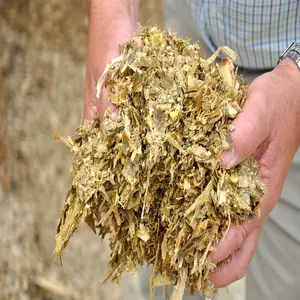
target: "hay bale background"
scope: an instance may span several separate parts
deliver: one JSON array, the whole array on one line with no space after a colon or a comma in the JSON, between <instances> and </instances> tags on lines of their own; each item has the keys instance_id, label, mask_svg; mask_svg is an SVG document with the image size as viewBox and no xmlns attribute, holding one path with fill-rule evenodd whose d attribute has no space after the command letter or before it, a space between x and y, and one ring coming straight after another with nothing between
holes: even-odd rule
<instances>
[{"instance_id":1,"label":"hay bale background","mask_svg":"<svg viewBox=\"0 0 300 300\"><path fill-rule=\"evenodd\" d=\"M19 0L17 1L0 1L0 43L1 47L0 64L0 247L0 299L42 299L91 299L124 299L124 293L129 297L134 293L136 299L140 299L138 286L135 280L127 279L123 280L120 287L109 284L103 287L100 283L106 271L107 258L107 245L94 238L93 234L86 226L82 226L64 256L62 269L54 260L53 254L55 229L57 222L69 184L69 167L71 163L71 156L62 144L52 140L51 133L54 128L65 134L72 133L81 120L85 75L85 64L88 20L85 0L53 0L46 2L42 0ZM148 18L147 5L143 0L142 22L146 22ZM90 258L83 261L83 257Z\"/></svg>"}]
</instances>

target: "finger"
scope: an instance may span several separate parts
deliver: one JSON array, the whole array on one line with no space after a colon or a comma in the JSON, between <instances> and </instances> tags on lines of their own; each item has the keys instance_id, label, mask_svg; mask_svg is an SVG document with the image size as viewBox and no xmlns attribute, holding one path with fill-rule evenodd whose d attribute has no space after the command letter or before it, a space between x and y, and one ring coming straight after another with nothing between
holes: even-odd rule
<instances>
[{"instance_id":1,"label":"finger","mask_svg":"<svg viewBox=\"0 0 300 300\"><path fill-rule=\"evenodd\" d=\"M254 229L258 227L258 220L251 220L251 221L230 229L227 234L217 247L216 251L211 253L211 258L214 263L217 263L225 259L230 256L230 255L236 251L241 248L244 242Z\"/></svg>"},{"instance_id":2,"label":"finger","mask_svg":"<svg viewBox=\"0 0 300 300\"><path fill-rule=\"evenodd\" d=\"M234 282L241 279L245 276L248 266L253 256L256 249L259 238L260 230L256 229L246 238L242 247L239 251L234 252L231 257L231 261L226 265L218 269L217 269L216 273L212 276L210 280L214 284L215 288L220 288L225 287Z\"/></svg>"},{"instance_id":3,"label":"finger","mask_svg":"<svg viewBox=\"0 0 300 300\"><path fill-rule=\"evenodd\" d=\"M96 101L96 82L93 76L92 72L87 72L86 79L85 93L84 102L84 120L91 121L93 121L96 110L97 112Z\"/></svg>"},{"instance_id":4,"label":"finger","mask_svg":"<svg viewBox=\"0 0 300 300\"><path fill-rule=\"evenodd\" d=\"M265 95L257 86L250 91L246 102L242 111L235 120L235 128L232 133L233 147L232 151L224 153L223 158L223 165L228 168L230 168L238 164L253 153L271 134L272 114ZM267 110L269 113L265 114Z\"/></svg>"},{"instance_id":5,"label":"finger","mask_svg":"<svg viewBox=\"0 0 300 300\"><path fill-rule=\"evenodd\" d=\"M103 84L101 91L101 95L99 99L96 96L96 90L97 82L92 73L86 75L86 86L84 104L84 120L91 121L93 121L96 115L96 113L98 114L101 120L103 120L103 117L106 110L108 107L113 112L116 110L114 105L111 103L107 97L107 93L108 94L106 89Z\"/></svg>"}]
</instances>

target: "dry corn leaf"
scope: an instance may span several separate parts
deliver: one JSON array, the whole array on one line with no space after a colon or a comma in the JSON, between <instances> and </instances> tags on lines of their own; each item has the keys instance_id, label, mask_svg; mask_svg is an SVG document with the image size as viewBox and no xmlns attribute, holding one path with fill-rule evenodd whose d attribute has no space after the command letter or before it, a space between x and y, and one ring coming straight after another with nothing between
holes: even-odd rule
<instances>
[{"instance_id":1,"label":"dry corn leaf","mask_svg":"<svg viewBox=\"0 0 300 300\"><path fill-rule=\"evenodd\" d=\"M122 47L120 56L108 65L98 84L97 93L98 98L106 77L107 97L119 108L117 114L113 116L107 111L102 125L97 117L92 124L80 126L77 130L76 138L55 136L65 142L75 156L71 171L72 185L57 229L56 242L56 253L60 256L80 221L85 222L102 237L109 236L111 252L107 279L118 281L124 271L135 273L138 265L144 263L153 264L152 286L174 284L173 300L181 300L185 289L193 294L196 290L203 291L205 285L208 296L213 290L208 279L217 267L208 259L215 246L215 242L225 236L231 224L240 224L247 218L255 216L263 190L256 161L251 156L237 167L226 170L220 164L223 152L231 148L226 134L233 129L233 122L245 102L248 89L243 79L236 77L233 64L236 54L227 47L222 47L207 60L201 58L199 45L179 39L172 33L166 33L154 27L145 29ZM215 61L221 52L228 57L219 64Z\"/></svg>"}]
</instances>

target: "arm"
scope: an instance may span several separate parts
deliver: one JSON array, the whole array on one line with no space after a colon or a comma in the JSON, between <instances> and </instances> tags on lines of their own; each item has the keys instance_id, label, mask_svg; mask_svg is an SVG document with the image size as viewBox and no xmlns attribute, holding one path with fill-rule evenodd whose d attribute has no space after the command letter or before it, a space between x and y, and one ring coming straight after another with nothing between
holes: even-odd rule
<instances>
[{"instance_id":1,"label":"arm","mask_svg":"<svg viewBox=\"0 0 300 300\"><path fill-rule=\"evenodd\" d=\"M139 5L139 0L88 0L89 20L89 35L86 80L84 107L84 119L89 121L93 120L95 105L100 116L102 116L108 104L106 99L101 99L96 101L96 85L107 63L113 58L117 57L119 54L119 45L129 40L132 36L136 29L137 20Z\"/></svg>"}]
</instances>

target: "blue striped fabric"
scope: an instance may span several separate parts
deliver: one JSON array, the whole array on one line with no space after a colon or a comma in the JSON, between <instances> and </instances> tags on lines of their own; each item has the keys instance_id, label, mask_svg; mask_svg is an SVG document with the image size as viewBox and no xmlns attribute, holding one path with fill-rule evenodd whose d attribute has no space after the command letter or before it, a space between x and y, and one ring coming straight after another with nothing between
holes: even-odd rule
<instances>
[{"instance_id":1,"label":"blue striped fabric","mask_svg":"<svg viewBox=\"0 0 300 300\"><path fill-rule=\"evenodd\" d=\"M237 63L240 67L259 70L270 69L276 65L278 57L283 50L293 41L300 42L300 0L186 0L192 13L192 17L206 44L213 53L219 46L226 45L230 47L237 52L239 56Z\"/></svg>"}]
</instances>

